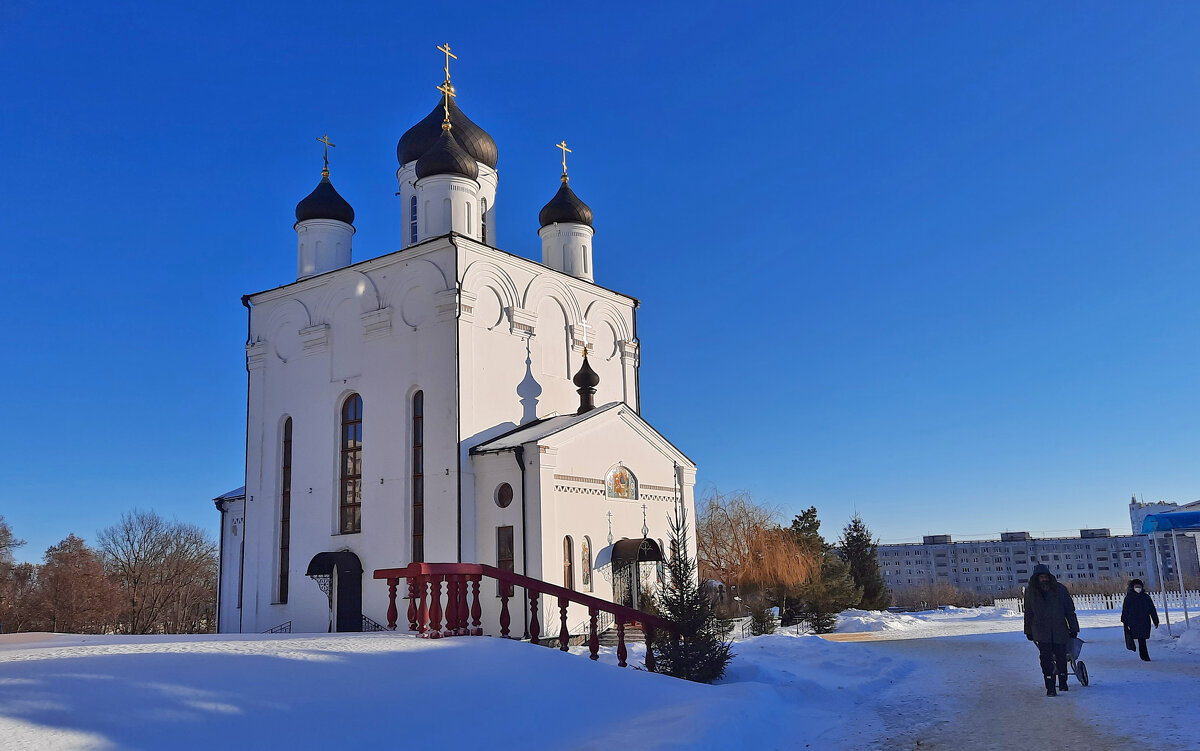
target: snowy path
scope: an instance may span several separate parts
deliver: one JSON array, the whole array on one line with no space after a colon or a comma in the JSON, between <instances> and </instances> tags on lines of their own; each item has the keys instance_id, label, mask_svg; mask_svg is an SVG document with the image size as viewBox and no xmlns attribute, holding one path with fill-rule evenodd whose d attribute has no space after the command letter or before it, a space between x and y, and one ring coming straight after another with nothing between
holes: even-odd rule
<instances>
[{"instance_id":1,"label":"snowy path","mask_svg":"<svg viewBox=\"0 0 1200 751\"><path fill-rule=\"evenodd\" d=\"M898 749L973 749L984 751L1018 748L1093 751L1128 749L1138 745L1133 739L1098 729L1090 717L1081 713L1075 699L1087 690L1071 677L1071 690L1055 699L1045 697L1037 665L1035 648L1022 638L1023 645L996 638L964 637L896 641L878 647L901 657L927 663L935 661L957 668L930 677L925 691L961 698L961 702L930 701L929 695L913 701L912 714L926 720L927 725L915 731L905 718L897 717L896 728L883 739L882 747Z\"/></svg>"},{"instance_id":2,"label":"snowy path","mask_svg":"<svg viewBox=\"0 0 1200 751\"><path fill-rule=\"evenodd\" d=\"M1045 697L1035 647L1020 634L1021 620L1009 620L1007 633L979 622L979 633L955 636L965 624L929 622L915 625L907 632L894 630L830 635L847 648L864 650L871 658L916 664L918 669L906 680L874 699L871 706L885 730L863 726L854 738L865 747L893 749L1069 749L1111 751L1147 746L1163 751L1200 748L1200 733L1192 718L1193 707L1200 698L1200 658L1166 639L1163 629L1150 644L1154 662L1144 664L1124 648L1121 627L1106 625L1116 617L1108 614L1084 614L1081 618L1086 645L1082 656L1091 673L1091 685L1083 687L1071 676L1070 691L1055 698Z\"/></svg>"}]
</instances>

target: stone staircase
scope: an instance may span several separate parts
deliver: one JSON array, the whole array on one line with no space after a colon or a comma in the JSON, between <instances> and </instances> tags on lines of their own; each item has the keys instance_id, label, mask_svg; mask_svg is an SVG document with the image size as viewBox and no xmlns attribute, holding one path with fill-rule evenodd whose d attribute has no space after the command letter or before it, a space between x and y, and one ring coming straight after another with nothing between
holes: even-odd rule
<instances>
[{"instance_id":1,"label":"stone staircase","mask_svg":"<svg viewBox=\"0 0 1200 751\"><path fill-rule=\"evenodd\" d=\"M627 644L632 643L642 643L646 639L640 625L630 624L625 627L625 640ZM615 625L600 634L598 638L600 646L605 647L615 647L618 642L618 633Z\"/></svg>"}]
</instances>

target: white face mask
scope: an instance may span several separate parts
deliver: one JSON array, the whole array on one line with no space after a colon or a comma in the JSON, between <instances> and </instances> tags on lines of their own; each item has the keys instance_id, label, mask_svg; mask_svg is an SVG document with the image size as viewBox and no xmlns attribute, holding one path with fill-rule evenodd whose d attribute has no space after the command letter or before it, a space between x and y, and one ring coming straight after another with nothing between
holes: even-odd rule
<instances>
[{"instance_id":1,"label":"white face mask","mask_svg":"<svg viewBox=\"0 0 1200 751\"><path fill-rule=\"evenodd\" d=\"M1135 593L1140 593L1143 591L1143 588L1139 586L1136 586L1133 588Z\"/></svg>"}]
</instances>

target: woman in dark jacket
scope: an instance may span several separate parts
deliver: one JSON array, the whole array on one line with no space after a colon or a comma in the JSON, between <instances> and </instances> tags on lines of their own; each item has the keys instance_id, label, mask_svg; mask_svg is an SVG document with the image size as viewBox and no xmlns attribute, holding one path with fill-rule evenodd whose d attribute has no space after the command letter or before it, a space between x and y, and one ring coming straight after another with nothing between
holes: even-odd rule
<instances>
[{"instance_id":1,"label":"woman in dark jacket","mask_svg":"<svg viewBox=\"0 0 1200 751\"><path fill-rule=\"evenodd\" d=\"M1068 642L1078 634L1079 626L1072 598L1066 586L1058 582L1045 564L1037 564L1028 582L1024 598L1024 632L1028 639L1035 642L1039 651L1039 659L1043 674L1047 696L1057 696L1054 679L1057 673L1059 690L1067 691L1067 662L1066 651Z\"/></svg>"},{"instance_id":2,"label":"woman in dark jacket","mask_svg":"<svg viewBox=\"0 0 1200 751\"><path fill-rule=\"evenodd\" d=\"M1124 626L1126 645L1130 652L1134 650L1134 639L1138 644L1138 651L1142 660L1150 661L1147 649L1147 640L1150 635L1151 621L1155 629L1160 625L1156 609L1152 599L1144 590L1143 582L1139 579L1132 579L1128 586L1122 609L1121 620Z\"/></svg>"}]
</instances>

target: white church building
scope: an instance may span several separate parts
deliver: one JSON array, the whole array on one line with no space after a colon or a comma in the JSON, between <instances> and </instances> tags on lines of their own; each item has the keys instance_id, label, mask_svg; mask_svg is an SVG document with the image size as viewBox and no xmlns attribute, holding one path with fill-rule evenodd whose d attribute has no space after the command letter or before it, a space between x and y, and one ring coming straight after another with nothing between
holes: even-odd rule
<instances>
[{"instance_id":1,"label":"white church building","mask_svg":"<svg viewBox=\"0 0 1200 751\"><path fill-rule=\"evenodd\" d=\"M359 631L385 619L387 587L371 578L373 570L411 563L483 563L634 607L660 574L669 519L678 503L694 523L695 464L642 418L638 381L637 299L596 283L592 210L571 190L565 160L557 191L539 213L540 262L499 249L495 209L499 195L497 144L458 108L450 82L448 58L442 98L398 143L398 193L403 229L399 250L357 261L353 254L355 212L329 181L328 149L320 183L296 206L297 277L282 286L243 296L248 313L245 487L214 499L221 514L218 631L258 632L280 627L302 632ZM484 593L484 610L496 608L492 591Z\"/></svg>"}]
</instances>

